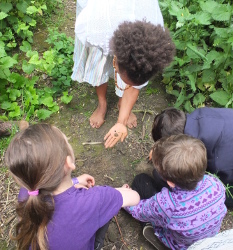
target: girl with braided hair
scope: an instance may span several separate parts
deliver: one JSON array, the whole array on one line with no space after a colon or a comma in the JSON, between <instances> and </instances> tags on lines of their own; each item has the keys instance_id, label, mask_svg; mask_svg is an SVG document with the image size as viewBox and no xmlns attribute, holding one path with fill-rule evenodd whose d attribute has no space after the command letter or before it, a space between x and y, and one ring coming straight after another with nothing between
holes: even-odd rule
<instances>
[{"instance_id":1,"label":"girl with braided hair","mask_svg":"<svg viewBox=\"0 0 233 250\"><path fill-rule=\"evenodd\" d=\"M164 28L163 18L157 0L148 0L144 2L140 0L132 0L128 1L122 0L77 0L77 14L75 28L75 39L74 62L72 80L80 82L86 82L95 87L98 98L98 106L90 118L90 125L94 128L98 128L104 123L107 106L106 96L109 77L115 78L115 86L116 94L119 98L118 106L119 110L119 114L117 122L105 136L105 147L113 147L119 140L123 141L127 135L127 127L132 128L137 126L137 117L132 113L132 109L139 95L139 90L143 87L147 85L148 81L157 73L161 73L166 66L172 61L175 51L175 47L169 34L168 30Z\"/></svg>"}]
</instances>

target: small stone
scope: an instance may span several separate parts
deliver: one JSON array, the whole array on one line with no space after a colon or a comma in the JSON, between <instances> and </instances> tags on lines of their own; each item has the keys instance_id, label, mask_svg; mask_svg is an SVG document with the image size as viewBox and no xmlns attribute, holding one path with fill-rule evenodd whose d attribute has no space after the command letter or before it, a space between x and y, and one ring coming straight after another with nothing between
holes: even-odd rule
<instances>
[{"instance_id":1,"label":"small stone","mask_svg":"<svg viewBox=\"0 0 233 250\"><path fill-rule=\"evenodd\" d=\"M48 75L44 74L42 74L42 79L44 80L48 78Z\"/></svg>"}]
</instances>

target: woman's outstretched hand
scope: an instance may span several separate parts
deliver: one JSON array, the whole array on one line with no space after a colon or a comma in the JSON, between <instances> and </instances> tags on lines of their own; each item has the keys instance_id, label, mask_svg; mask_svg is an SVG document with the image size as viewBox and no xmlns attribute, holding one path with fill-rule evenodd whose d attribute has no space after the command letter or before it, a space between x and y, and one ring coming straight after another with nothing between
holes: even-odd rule
<instances>
[{"instance_id":1,"label":"woman's outstretched hand","mask_svg":"<svg viewBox=\"0 0 233 250\"><path fill-rule=\"evenodd\" d=\"M104 138L105 142L105 148L113 147L120 139L122 143L127 136L128 132L127 128L124 124L118 123L116 123L109 131L105 136Z\"/></svg>"}]
</instances>

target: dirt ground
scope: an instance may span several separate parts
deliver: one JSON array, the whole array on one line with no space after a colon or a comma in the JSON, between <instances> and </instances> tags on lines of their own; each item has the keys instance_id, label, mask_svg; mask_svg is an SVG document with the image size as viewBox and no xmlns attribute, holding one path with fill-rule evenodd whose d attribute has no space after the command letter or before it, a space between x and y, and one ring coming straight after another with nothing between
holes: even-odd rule
<instances>
[{"instance_id":1,"label":"dirt ground","mask_svg":"<svg viewBox=\"0 0 233 250\"><path fill-rule=\"evenodd\" d=\"M167 96L164 87L160 82L158 77L145 88L141 90L139 98L135 105L133 110L138 119L138 126L134 129L129 129L128 138L122 143L118 143L113 149L105 149L103 144L93 145L83 145L83 143L98 142L103 142L104 136L112 126L116 123L118 114L117 103L118 100L114 92L114 83L110 82L107 95L108 103L108 110L106 116L106 121L100 129L92 129L89 124L89 118L91 114L95 109L97 105L97 99L94 88L90 88L88 84L74 84L71 94L73 95L73 99L69 105L61 106L59 113L52 116L47 122L54 124L66 134L70 143L74 149L76 160L76 169L72 176L77 176L84 173L87 173L95 177L96 185L109 185L115 187L121 186L125 183L131 183L135 175L142 172L151 174L153 168L151 164L147 162L147 157L152 144L151 133L152 122L155 114L167 107L172 105L171 97ZM146 250L155 249L143 238L140 224L123 210L121 210L116 217L112 219L106 236L104 250L132 249L133 250ZM14 249L14 245L9 243L8 232L10 227L14 226L16 219L14 211L14 205L17 195L18 189L5 170L1 170L0 187L1 226L0 231L0 249ZM66 0L66 7L64 13L66 17L65 25L63 26L62 31L73 37L74 35L75 11L75 0ZM222 230L233 228L233 217L230 210L223 222Z\"/></svg>"}]
</instances>

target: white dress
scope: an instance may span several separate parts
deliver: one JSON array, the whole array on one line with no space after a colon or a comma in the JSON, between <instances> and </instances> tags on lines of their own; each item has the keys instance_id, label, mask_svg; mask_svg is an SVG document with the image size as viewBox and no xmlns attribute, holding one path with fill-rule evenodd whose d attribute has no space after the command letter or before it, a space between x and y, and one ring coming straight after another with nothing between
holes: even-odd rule
<instances>
[{"instance_id":1,"label":"white dress","mask_svg":"<svg viewBox=\"0 0 233 250\"><path fill-rule=\"evenodd\" d=\"M162 15L157 0L143 0L145 1L137 0L77 0L77 4L75 30L75 38L74 61L73 73L71 77L74 81L83 82L87 82L93 86L99 86L109 80L109 77L114 78L114 72L112 64L113 55L109 47L109 42L115 30L116 30L120 23L127 21L146 20L156 25L160 24L162 27L164 24ZM117 83L123 90L126 85L117 73ZM117 88L116 89L116 94L122 98L123 92ZM135 88L139 89L148 84L148 82L140 86L132 86Z\"/></svg>"},{"instance_id":2,"label":"white dress","mask_svg":"<svg viewBox=\"0 0 233 250\"><path fill-rule=\"evenodd\" d=\"M189 250L229 250L233 249L233 229L231 229L222 232L213 237L200 240L191 245L188 249Z\"/></svg>"}]
</instances>

